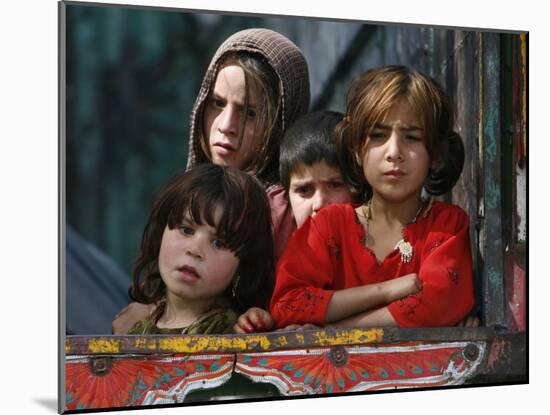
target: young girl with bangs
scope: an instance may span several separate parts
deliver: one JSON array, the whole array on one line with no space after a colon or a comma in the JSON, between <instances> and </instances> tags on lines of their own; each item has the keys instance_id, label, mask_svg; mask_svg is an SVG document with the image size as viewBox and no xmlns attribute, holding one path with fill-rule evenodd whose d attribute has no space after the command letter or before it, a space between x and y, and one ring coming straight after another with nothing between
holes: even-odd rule
<instances>
[{"instance_id":1,"label":"young girl with bangs","mask_svg":"<svg viewBox=\"0 0 550 415\"><path fill-rule=\"evenodd\" d=\"M442 195L450 190L459 178L464 160L464 151L461 139L454 129L454 117L448 97L434 80L420 73L397 65L367 71L352 86L348 95L346 116L338 127L337 140L343 168L348 180L363 197L363 203L359 206L349 204L328 206L309 219L294 234L277 266L276 283L270 309L277 327L300 324L351 326L437 326L456 325L470 310L474 303L468 217L458 206L422 198L423 188L429 196Z\"/></svg>"},{"instance_id":2,"label":"young girl with bangs","mask_svg":"<svg viewBox=\"0 0 550 415\"><path fill-rule=\"evenodd\" d=\"M151 312L129 330L128 334L215 334L232 333L239 314L252 307L266 308L273 288L274 266L270 211L265 191L254 178L233 168L204 164L176 176L161 190L156 199L143 234L140 253L135 263L133 282L129 292L132 299L143 304L151 304Z\"/></svg>"}]
</instances>

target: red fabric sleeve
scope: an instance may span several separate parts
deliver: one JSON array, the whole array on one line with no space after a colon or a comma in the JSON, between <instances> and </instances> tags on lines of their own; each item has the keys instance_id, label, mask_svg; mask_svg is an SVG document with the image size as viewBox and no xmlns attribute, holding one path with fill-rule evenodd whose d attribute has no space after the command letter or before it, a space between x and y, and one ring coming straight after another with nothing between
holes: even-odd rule
<instances>
[{"instance_id":1,"label":"red fabric sleeve","mask_svg":"<svg viewBox=\"0 0 550 415\"><path fill-rule=\"evenodd\" d=\"M296 225L292 211L284 188L279 185L272 186L266 191L270 206L273 230L275 255L275 259L278 260L284 251L287 243L292 234L296 229Z\"/></svg>"},{"instance_id":2,"label":"red fabric sleeve","mask_svg":"<svg viewBox=\"0 0 550 415\"><path fill-rule=\"evenodd\" d=\"M423 285L422 291L417 294L391 303L388 307L390 312L400 327L423 327L452 326L458 323L472 309L474 302L472 264L469 239L469 218L459 207L451 206L450 208L439 212L436 219L431 223L422 253L419 277Z\"/></svg>"},{"instance_id":3,"label":"red fabric sleeve","mask_svg":"<svg viewBox=\"0 0 550 415\"><path fill-rule=\"evenodd\" d=\"M322 210L315 218L308 219L292 236L277 266L276 283L270 306L270 311L278 328L293 324L323 324L328 305L334 291L328 288L333 284L333 274L327 239L320 230L326 228L327 222Z\"/></svg>"}]
</instances>

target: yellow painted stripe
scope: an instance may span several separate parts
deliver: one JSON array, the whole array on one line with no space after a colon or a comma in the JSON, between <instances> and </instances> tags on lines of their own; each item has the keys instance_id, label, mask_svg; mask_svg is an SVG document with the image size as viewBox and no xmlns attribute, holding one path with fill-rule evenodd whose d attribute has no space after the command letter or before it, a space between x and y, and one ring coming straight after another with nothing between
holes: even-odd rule
<instances>
[{"instance_id":1,"label":"yellow painted stripe","mask_svg":"<svg viewBox=\"0 0 550 415\"><path fill-rule=\"evenodd\" d=\"M356 329L354 330L348 330L340 332L333 336L329 335L324 331L319 331L316 335L316 345L321 346L325 346L348 345L362 343L370 343L380 341L383 339L383 329L370 329L366 330Z\"/></svg>"},{"instance_id":2,"label":"yellow painted stripe","mask_svg":"<svg viewBox=\"0 0 550 415\"><path fill-rule=\"evenodd\" d=\"M159 351L172 351L180 353L194 353L210 351L222 352L227 349L235 351L245 351L254 348L259 348L264 351L269 349L271 344L267 336L228 337L219 337L213 336L211 337L175 337L160 339L158 343Z\"/></svg>"},{"instance_id":3,"label":"yellow painted stripe","mask_svg":"<svg viewBox=\"0 0 550 415\"><path fill-rule=\"evenodd\" d=\"M88 347L90 352L95 353L120 353L120 343L119 339L91 339L88 343Z\"/></svg>"},{"instance_id":4,"label":"yellow painted stripe","mask_svg":"<svg viewBox=\"0 0 550 415\"><path fill-rule=\"evenodd\" d=\"M157 337L149 336L121 337L117 336L109 337L91 337L86 340L87 348L87 353L97 354L144 353L150 352L169 353L182 353L195 354L208 352L227 353L277 350L289 347L322 347L342 345L358 345L384 341L384 330L379 328L369 329L317 330L310 338L306 333L297 331L288 333L271 333L267 335L219 336L181 336ZM70 336L66 342L65 350L67 354L77 354L82 352L77 346L77 342L72 348Z\"/></svg>"}]
</instances>

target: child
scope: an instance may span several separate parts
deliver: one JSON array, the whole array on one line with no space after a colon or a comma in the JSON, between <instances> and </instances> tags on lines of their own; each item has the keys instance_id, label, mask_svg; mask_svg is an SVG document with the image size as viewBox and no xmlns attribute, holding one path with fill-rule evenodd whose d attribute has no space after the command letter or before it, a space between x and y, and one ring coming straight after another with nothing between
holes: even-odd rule
<instances>
[{"instance_id":1,"label":"child","mask_svg":"<svg viewBox=\"0 0 550 415\"><path fill-rule=\"evenodd\" d=\"M285 133L281 142L279 164L281 184L285 188L292 211L296 226L300 227L308 217L313 216L324 206L334 203L348 203L352 201L352 194L343 177L335 146L334 132L337 125L343 118L343 114L331 111L321 111L308 114L298 119Z\"/></svg>"},{"instance_id":2,"label":"child","mask_svg":"<svg viewBox=\"0 0 550 415\"><path fill-rule=\"evenodd\" d=\"M280 178L291 207L294 219L293 230L302 225L308 217L313 216L324 206L334 203L348 203L352 201L353 195L344 179L335 147L335 128L343 118L343 114L331 111L320 111L311 113L301 117L286 130L281 142L279 164ZM267 311L259 309L251 309L239 318L235 331L243 333L273 328L273 320Z\"/></svg>"},{"instance_id":3,"label":"child","mask_svg":"<svg viewBox=\"0 0 550 415\"><path fill-rule=\"evenodd\" d=\"M307 112L310 98L308 68L304 56L298 47L283 35L270 30L257 28L240 31L227 38L216 52L205 74L191 114L187 169L199 164L208 163L230 166L246 172L260 180L264 187L270 203L276 252L279 256L295 224L283 190L278 182L279 142L284 131L296 118ZM124 334L136 322L148 314L153 305L147 306L134 301L121 311L113 320L113 334Z\"/></svg>"},{"instance_id":4,"label":"child","mask_svg":"<svg viewBox=\"0 0 550 415\"><path fill-rule=\"evenodd\" d=\"M231 333L238 314L252 307L265 307L269 300L273 286L274 263L269 206L265 192L257 181L248 175L235 169L208 164L204 164L174 177L162 190L157 197L143 234L140 253L136 261L132 286L129 291L133 300L146 304L156 304L152 312L129 330L128 334L212 334Z\"/></svg>"},{"instance_id":5,"label":"child","mask_svg":"<svg viewBox=\"0 0 550 415\"><path fill-rule=\"evenodd\" d=\"M336 133L339 151L351 150L354 156L351 165L345 165L347 179L364 198L362 206L344 205L330 205L309 219L295 232L278 264L275 290L271 302L270 311L278 327L308 323L320 325L332 324L342 326L436 326L453 325L460 321L473 306L472 268L467 216L458 206L421 199L422 188L432 195L440 195L450 190L459 177L464 159L463 146L459 136L453 130L454 119L449 100L439 85L432 79L403 67L391 66L369 71L353 84L347 99L347 114ZM373 297L371 284L394 280L407 277L413 291L420 289L417 293L400 300Z\"/></svg>"},{"instance_id":6,"label":"child","mask_svg":"<svg viewBox=\"0 0 550 415\"><path fill-rule=\"evenodd\" d=\"M226 39L216 52L205 75L191 114L190 125L188 168L199 163L211 163L235 167L257 177L266 188L271 207L276 255L280 255L293 229L293 218L284 193L284 188L279 185L278 169L280 140L285 130L300 116L308 111L310 97L308 67L301 50L282 34L266 29L254 28L238 32Z\"/></svg>"},{"instance_id":7,"label":"child","mask_svg":"<svg viewBox=\"0 0 550 415\"><path fill-rule=\"evenodd\" d=\"M204 77L191 114L190 125L188 168L196 164L208 162L231 166L245 171L258 178L266 186L278 182L279 143L284 131L298 117L306 113L309 105L309 81L307 64L300 49L285 37L278 33L267 29L247 29L234 34L224 41L215 54Z\"/></svg>"}]
</instances>

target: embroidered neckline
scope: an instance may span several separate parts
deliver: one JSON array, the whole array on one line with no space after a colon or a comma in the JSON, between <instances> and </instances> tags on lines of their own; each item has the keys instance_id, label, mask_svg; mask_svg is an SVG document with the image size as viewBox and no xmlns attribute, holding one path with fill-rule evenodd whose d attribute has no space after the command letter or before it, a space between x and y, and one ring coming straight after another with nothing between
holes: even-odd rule
<instances>
[{"instance_id":1,"label":"embroidered neckline","mask_svg":"<svg viewBox=\"0 0 550 415\"><path fill-rule=\"evenodd\" d=\"M414 250L412 245L408 240L405 234L405 228L412 224L415 224L422 213L422 217L426 217L430 210L433 204L433 197L426 200L422 200L421 205L411 221L402 226L401 233L402 238L398 241L393 249L384 256L380 262L378 258L372 249L367 244L367 239L369 235L369 221L371 217L372 198L364 204L362 206L362 212L365 219L365 226L361 225L360 219L358 224L363 231L362 245L366 249L374 256L378 265L382 264L394 251L399 251L401 258L401 262L406 263L411 262L414 254Z\"/></svg>"}]
</instances>

